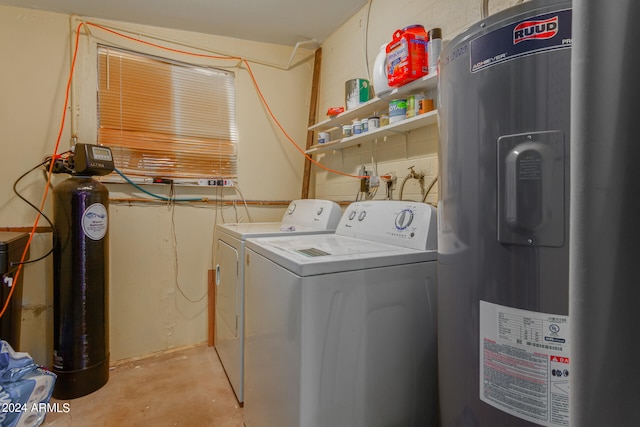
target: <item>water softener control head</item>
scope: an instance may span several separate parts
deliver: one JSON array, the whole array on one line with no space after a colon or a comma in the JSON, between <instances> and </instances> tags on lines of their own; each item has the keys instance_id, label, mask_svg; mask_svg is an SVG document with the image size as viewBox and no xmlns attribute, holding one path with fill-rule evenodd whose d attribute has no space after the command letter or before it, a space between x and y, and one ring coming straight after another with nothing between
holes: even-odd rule
<instances>
[{"instance_id":1,"label":"water softener control head","mask_svg":"<svg viewBox=\"0 0 640 427\"><path fill-rule=\"evenodd\" d=\"M101 175L106 175L110 173L115 169L112 153L109 147L99 145L76 143L73 159L74 174L86 176Z\"/></svg>"}]
</instances>

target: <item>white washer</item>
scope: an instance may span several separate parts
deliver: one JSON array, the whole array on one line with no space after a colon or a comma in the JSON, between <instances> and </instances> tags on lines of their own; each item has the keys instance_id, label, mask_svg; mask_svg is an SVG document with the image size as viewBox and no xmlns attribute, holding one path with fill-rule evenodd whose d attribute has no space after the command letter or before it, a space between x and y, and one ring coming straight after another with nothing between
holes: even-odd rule
<instances>
[{"instance_id":1,"label":"white washer","mask_svg":"<svg viewBox=\"0 0 640 427\"><path fill-rule=\"evenodd\" d=\"M244 403L244 271L243 264L245 240L250 237L282 235L293 235L333 233L341 216L341 209L335 202L315 199L302 199L291 202L280 223L234 223L217 225L214 238L215 244L214 262L216 271L215 328L214 345L239 403Z\"/></svg>"},{"instance_id":2,"label":"white washer","mask_svg":"<svg viewBox=\"0 0 640 427\"><path fill-rule=\"evenodd\" d=\"M253 238L247 240L245 254L246 324L245 342L246 398L244 417L246 425L251 427L326 426L435 426L437 418L436 311L436 213L434 207L418 202L372 201L351 203L342 217L334 235Z\"/></svg>"}]
</instances>

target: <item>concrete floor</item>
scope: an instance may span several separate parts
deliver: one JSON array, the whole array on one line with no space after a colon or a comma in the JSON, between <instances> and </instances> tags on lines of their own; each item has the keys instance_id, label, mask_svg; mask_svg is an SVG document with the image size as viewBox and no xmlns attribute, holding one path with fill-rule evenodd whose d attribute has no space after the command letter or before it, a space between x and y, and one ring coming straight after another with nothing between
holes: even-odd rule
<instances>
[{"instance_id":1,"label":"concrete floor","mask_svg":"<svg viewBox=\"0 0 640 427\"><path fill-rule=\"evenodd\" d=\"M92 426L198 426L243 427L243 412L237 401L214 348L201 345L155 354L144 358L117 363L111 369L107 384L89 395L66 401L51 399L51 403L68 404L69 412L49 412L42 426L53 427L72 426L77 427Z\"/></svg>"}]
</instances>

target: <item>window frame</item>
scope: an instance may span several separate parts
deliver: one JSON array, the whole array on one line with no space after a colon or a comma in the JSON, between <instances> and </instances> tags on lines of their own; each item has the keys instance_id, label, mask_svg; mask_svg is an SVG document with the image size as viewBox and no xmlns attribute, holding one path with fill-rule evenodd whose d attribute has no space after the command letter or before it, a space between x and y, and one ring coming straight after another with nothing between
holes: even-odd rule
<instances>
[{"instance_id":1,"label":"window frame","mask_svg":"<svg viewBox=\"0 0 640 427\"><path fill-rule=\"evenodd\" d=\"M190 180L218 178L237 179L238 133L235 112L235 74L229 71L185 62L100 43L96 47L97 72L96 121L97 143L112 147L117 168L129 176L156 177ZM162 107L146 109L146 105Z\"/></svg>"},{"instance_id":2,"label":"window frame","mask_svg":"<svg viewBox=\"0 0 640 427\"><path fill-rule=\"evenodd\" d=\"M235 106L235 127L239 130L238 101L239 93L238 62L211 56L205 51L202 55L186 55L177 51L197 52L198 47L178 44L164 40L171 31L162 37L163 30L154 40L155 44L165 46L166 50L150 44L146 44L114 34L91 30L91 27L86 26L81 28L73 79L71 81L71 92L67 118L68 124L65 131L71 147L78 142L98 144L98 103L97 96L98 84L97 80L98 70L98 45L104 45L119 49L127 50L180 63L217 69L230 73L234 76ZM113 173L99 178L103 183L126 183L125 179ZM173 179L174 184L197 185L199 180L191 179ZM153 179L140 176L134 176L129 179L138 184L151 183ZM239 133L236 148L237 174L240 174L240 134ZM74 55L73 47L75 43L76 32L72 32L70 56ZM115 29L117 31L138 33L133 29ZM148 37L139 35L136 37L144 40ZM61 69L61 76L66 72Z\"/></svg>"}]
</instances>

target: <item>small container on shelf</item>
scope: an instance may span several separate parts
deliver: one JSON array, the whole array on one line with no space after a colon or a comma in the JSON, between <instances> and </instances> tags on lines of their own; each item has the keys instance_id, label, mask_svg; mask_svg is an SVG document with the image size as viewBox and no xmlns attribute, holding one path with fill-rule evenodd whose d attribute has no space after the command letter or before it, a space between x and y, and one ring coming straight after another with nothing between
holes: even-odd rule
<instances>
[{"instance_id":1,"label":"small container on shelf","mask_svg":"<svg viewBox=\"0 0 640 427\"><path fill-rule=\"evenodd\" d=\"M397 99L389 102L389 124L396 123L405 119L406 118L407 104L406 99Z\"/></svg>"},{"instance_id":2,"label":"small container on shelf","mask_svg":"<svg viewBox=\"0 0 640 427\"><path fill-rule=\"evenodd\" d=\"M326 143L330 141L330 133L328 132L319 132L318 135L318 144L322 144Z\"/></svg>"},{"instance_id":3,"label":"small container on shelf","mask_svg":"<svg viewBox=\"0 0 640 427\"><path fill-rule=\"evenodd\" d=\"M420 100L418 106L418 112L419 114L423 114L434 110L435 108L433 99L427 98Z\"/></svg>"},{"instance_id":4,"label":"small container on shelf","mask_svg":"<svg viewBox=\"0 0 640 427\"><path fill-rule=\"evenodd\" d=\"M380 117L376 116L371 116L373 117L369 117L367 121L369 130L373 130L379 128L380 126Z\"/></svg>"},{"instance_id":5,"label":"small container on shelf","mask_svg":"<svg viewBox=\"0 0 640 427\"><path fill-rule=\"evenodd\" d=\"M388 126L390 122L388 113L384 113L380 114L380 127Z\"/></svg>"},{"instance_id":6,"label":"small container on shelf","mask_svg":"<svg viewBox=\"0 0 640 427\"><path fill-rule=\"evenodd\" d=\"M352 134L354 135L358 135L362 133L362 130L361 121L357 119L354 119L352 123L352 130L353 130Z\"/></svg>"},{"instance_id":7,"label":"small container on shelf","mask_svg":"<svg viewBox=\"0 0 640 427\"><path fill-rule=\"evenodd\" d=\"M407 98L406 113L406 118L414 117L420 113L419 104L421 100L426 99L426 96L422 94L414 94L416 95L411 95Z\"/></svg>"}]
</instances>

